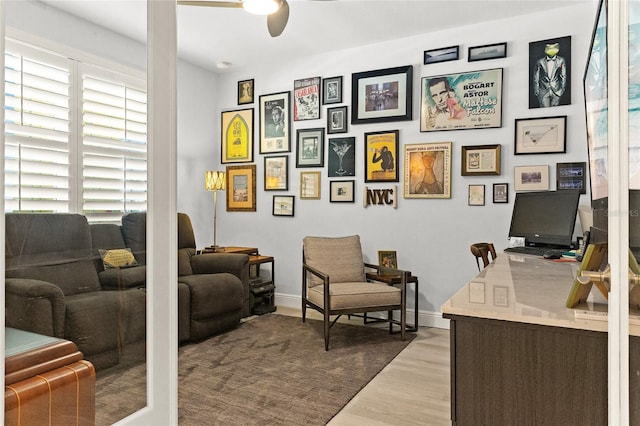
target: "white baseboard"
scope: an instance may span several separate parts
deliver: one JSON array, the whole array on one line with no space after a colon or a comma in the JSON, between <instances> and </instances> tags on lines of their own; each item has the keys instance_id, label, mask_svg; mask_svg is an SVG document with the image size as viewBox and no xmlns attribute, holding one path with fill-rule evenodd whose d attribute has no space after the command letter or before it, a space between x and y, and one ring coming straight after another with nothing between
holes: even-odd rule
<instances>
[{"instance_id":1,"label":"white baseboard","mask_svg":"<svg viewBox=\"0 0 640 426\"><path fill-rule=\"evenodd\" d=\"M445 329L449 329L449 320L442 317L441 312L435 312L419 311L418 318L419 326L430 327ZM301 309L301 296L279 293L275 293L275 302L276 306L284 306L290 308ZM414 310L411 309L407 309L407 320L410 324L413 322L414 314Z\"/></svg>"}]
</instances>

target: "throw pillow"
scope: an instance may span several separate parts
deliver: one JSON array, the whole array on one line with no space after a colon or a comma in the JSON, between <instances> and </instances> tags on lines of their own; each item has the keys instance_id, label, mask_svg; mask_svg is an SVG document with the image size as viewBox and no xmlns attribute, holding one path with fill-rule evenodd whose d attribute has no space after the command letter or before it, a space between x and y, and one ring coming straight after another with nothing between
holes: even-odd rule
<instances>
[{"instance_id":1,"label":"throw pillow","mask_svg":"<svg viewBox=\"0 0 640 426\"><path fill-rule=\"evenodd\" d=\"M130 248L125 248L123 249L115 249L109 250L99 249L99 252L102 259L105 270L107 269L118 268L137 265L138 263L135 258Z\"/></svg>"}]
</instances>

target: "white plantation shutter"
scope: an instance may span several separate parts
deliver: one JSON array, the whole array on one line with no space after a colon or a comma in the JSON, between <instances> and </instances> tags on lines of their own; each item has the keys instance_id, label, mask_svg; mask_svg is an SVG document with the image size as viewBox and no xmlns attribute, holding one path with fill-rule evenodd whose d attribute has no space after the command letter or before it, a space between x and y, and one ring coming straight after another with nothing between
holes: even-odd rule
<instances>
[{"instance_id":1,"label":"white plantation shutter","mask_svg":"<svg viewBox=\"0 0 640 426\"><path fill-rule=\"evenodd\" d=\"M117 221L125 212L146 211L146 178L147 174L146 155L146 94L143 89L144 82L121 76L114 77L111 72L95 67L83 65L80 67L82 76L82 139L83 213L93 221Z\"/></svg>"},{"instance_id":2,"label":"white plantation shutter","mask_svg":"<svg viewBox=\"0 0 640 426\"><path fill-rule=\"evenodd\" d=\"M69 59L22 45L7 43L5 54L5 211L31 211L70 212L70 162L69 158L70 142L70 112L71 72L72 64Z\"/></svg>"},{"instance_id":3,"label":"white plantation shutter","mask_svg":"<svg viewBox=\"0 0 640 426\"><path fill-rule=\"evenodd\" d=\"M8 39L5 57L5 100L6 104L5 167L5 211L56 212L79 212L86 215L90 221L118 222L123 213L146 210L147 173L146 152L146 89L144 80L127 74L108 69L69 58Z\"/></svg>"}]
</instances>

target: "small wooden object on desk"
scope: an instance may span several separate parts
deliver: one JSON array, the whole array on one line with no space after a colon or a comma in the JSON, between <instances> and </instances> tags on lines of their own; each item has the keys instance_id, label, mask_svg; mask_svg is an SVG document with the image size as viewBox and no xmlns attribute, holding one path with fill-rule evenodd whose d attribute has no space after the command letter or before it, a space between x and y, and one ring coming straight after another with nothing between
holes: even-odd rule
<instances>
[{"instance_id":1,"label":"small wooden object on desk","mask_svg":"<svg viewBox=\"0 0 640 426\"><path fill-rule=\"evenodd\" d=\"M418 330L418 304L419 286L418 277L412 275L410 271L406 279L407 284L414 283L414 287L414 325L407 324L406 331L415 332ZM389 274L383 271L380 275L370 272L366 274L366 278L372 280L383 282L390 285L401 284L401 278L399 275ZM365 315L365 322L375 322L375 320L367 319Z\"/></svg>"}]
</instances>

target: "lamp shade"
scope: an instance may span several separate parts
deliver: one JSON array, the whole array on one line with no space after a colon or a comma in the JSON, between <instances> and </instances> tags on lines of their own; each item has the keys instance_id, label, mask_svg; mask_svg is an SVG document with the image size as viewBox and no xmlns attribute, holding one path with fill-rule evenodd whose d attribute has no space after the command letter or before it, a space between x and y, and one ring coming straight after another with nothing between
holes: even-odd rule
<instances>
[{"instance_id":1,"label":"lamp shade","mask_svg":"<svg viewBox=\"0 0 640 426\"><path fill-rule=\"evenodd\" d=\"M226 183L225 172L223 171L207 171L205 179L205 187L207 191L212 191L225 190Z\"/></svg>"},{"instance_id":2,"label":"lamp shade","mask_svg":"<svg viewBox=\"0 0 640 426\"><path fill-rule=\"evenodd\" d=\"M280 8L281 4L281 0L243 0L242 5L245 10L250 13L260 15L269 15L275 12Z\"/></svg>"}]
</instances>

